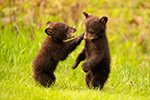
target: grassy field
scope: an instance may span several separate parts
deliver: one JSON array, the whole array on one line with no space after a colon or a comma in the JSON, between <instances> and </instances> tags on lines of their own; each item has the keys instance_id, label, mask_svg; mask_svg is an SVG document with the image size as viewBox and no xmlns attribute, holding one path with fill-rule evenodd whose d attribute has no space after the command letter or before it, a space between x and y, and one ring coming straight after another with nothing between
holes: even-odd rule
<instances>
[{"instance_id":1,"label":"grassy field","mask_svg":"<svg viewBox=\"0 0 150 100\"><path fill-rule=\"evenodd\" d=\"M45 32L44 34L45 25L43 24L41 28L38 28L31 18L31 22L29 26L25 26L21 24L11 23L12 24L7 24L4 28L0 28L0 99L3 100L36 100L67 99L76 100L80 99L87 100L97 100L101 99L106 100L149 100L150 98L150 47L150 40L149 42L150 34L150 18L150 14L149 9L147 5L148 1L145 1L146 3L139 2L138 1L139 6L131 6L129 2L125 3L126 2L120 2L120 6L116 4L110 5L114 2L107 3L107 5L96 7L97 2L95 0L84 10L98 16L106 15L109 19L107 26L107 34L109 42L110 47L111 59L111 72L103 90L95 89L89 89L86 85L84 81L85 74L81 68L81 64L74 70L71 69L75 59L78 54L82 49L84 45L84 41L78 46L76 50L71 53L66 60L59 63L55 72L56 78L56 83L49 88L43 88L42 86L36 85L33 79L32 74L32 64L35 57L46 36ZM75 34L77 36L83 32L84 28L82 24L84 18L80 18L80 20L76 27L78 30ZM47 20L53 21L54 17L50 17L48 14L42 21L45 24ZM75 25L71 21L67 24L75 27ZM13 31L14 25L17 31ZM106 2L102 2L99 4L106 4ZM62 21L61 18L56 20L58 21ZM0 27L3 25L0 21Z\"/></svg>"}]
</instances>

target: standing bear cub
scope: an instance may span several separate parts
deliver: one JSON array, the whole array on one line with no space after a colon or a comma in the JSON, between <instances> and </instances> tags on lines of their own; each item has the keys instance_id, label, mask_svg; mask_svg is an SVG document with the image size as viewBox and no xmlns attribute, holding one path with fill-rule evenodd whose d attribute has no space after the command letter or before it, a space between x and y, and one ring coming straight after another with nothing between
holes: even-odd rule
<instances>
[{"instance_id":1,"label":"standing bear cub","mask_svg":"<svg viewBox=\"0 0 150 100\"><path fill-rule=\"evenodd\" d=\"M70 53L79 45L83 38L84 34L84 33L77 37L72 40L68 41L65 42L66 39L70 39L74 37L76 35L70 34L73 33L77 30L76 29L65 24L61 22L51 23L53 22L48 22L46 23L47 29L46 27L45 33L48 35L41 47L41 48L34 60L33 65L33 76L35 80L45 87L49 87L54 81L55 83L55 76L53 72L55 71L57 65L60 60L65 60L69 53Z\"/></svg>"},{"instance_id":2,"label":"standing bear cub","mask_svg":"<svg viewBox=\"0 0 150 100\"><path fill-rule=\"evenodd\" d=\"M86 62L82 64L82 68L85 73L86 71L86 75L85 80L87 85L91 88L91 87L95 88L97 87L101 89L103 88L104 84L107 79L109 75L110 69L110 57L108 41L106 35L105 30L106 32L106 25L108 18L104 16L105 17L98 18L100 17L90 15L85 12L82 13L86 16L85 28L85 32L84 37L85 41L85 45L84 49L80 52L76 59L74 64L72 67L72 69L75 69L82 60L87 59L87 61Z\"/></svg>"}]
</instances>

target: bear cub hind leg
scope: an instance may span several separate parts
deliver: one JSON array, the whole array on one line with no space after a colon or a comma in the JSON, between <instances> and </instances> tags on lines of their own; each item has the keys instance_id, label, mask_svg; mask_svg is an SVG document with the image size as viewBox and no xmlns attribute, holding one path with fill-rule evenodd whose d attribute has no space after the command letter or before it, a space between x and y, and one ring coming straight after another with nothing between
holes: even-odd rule
<instances>
[{"instance_id":1,"label":"bear cub hind leg","mask_svg":"<svg viewBox=\"0 0 150 100\"><path fill-rule=\"evenodd\" d=\"M42 84L41 85L45 86L43 87L48 87L53 83L55 83L55 79L56 79L53 73L44 72L42 73L38 74L40 75L34 75L34 79L38 82ZM37 76L39 77L36 77Z\"/></svg>"},{"instance_id":2,"label":"bear cub hind leg","mask_svg":"<svg viewBox=\"0 0 150 100\"><path fill-rule=\"evenodd\" d=\"M108 73L105 72L107 71L98 71L100 72L96 72L94 76L91 78L90 82L92 87L97 88L95 87L100 87L100 89L103 89L104 85L104 84L106 81L108 77Z\"/></svg>"},{"instance_id":3,"label":"bear cub hind leg","mask_svg":"<svg viewBox=\"0 0 150 100\"><path fill-rule=\"evenodd\" d=\"M90 83L92 76L93 78L93 75L90 69L86 74L85 79L85 81L88 87L91 88L91 84L90 86L91 81Z\"/></svg>"}]
</instances>

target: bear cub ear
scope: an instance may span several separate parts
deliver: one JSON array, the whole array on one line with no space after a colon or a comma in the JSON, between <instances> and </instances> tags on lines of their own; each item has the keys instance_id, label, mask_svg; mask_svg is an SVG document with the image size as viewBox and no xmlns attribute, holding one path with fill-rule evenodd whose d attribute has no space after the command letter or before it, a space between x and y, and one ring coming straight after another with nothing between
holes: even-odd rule
<instances>
[{"instance_id":1,"label":"bear cub ear","mask_svg":"<svg viewBox=\"0 0 150 100\"><path fill-rule=\"evenodd\" d=\"M52 29L50 28L46 28L45 31L46 34L50 36L52 35Z\"/></svg>"},{"instance_id":2,"label":"bear cub ear","mask_svg":"<svg viewBox=\"0 0 150 100\"><path fill-rule=\"evenodd\" d=\"M99 21L105 24L107 23L108 19L106 16L103 16L103 17L99 19Z\"/></svg>"},{"instance_id":3,"label":"bear cub ear","mask_svg":"<svg viewBox=\"0 0 150 100\"><path fill-rule=\"evenodd\" d=\"M49 21L46 23L46 27L49 28L50 28L50 27L53 23Z\"/></svg>"},{"instance_id":4,"label":"bear cub ear","mask_svg":"<svg viewBox=\"0 0 150 100\"><path fill-rule=\"evenodd\" d=\"M83 12L84 15L87 19L89 16L89 14L85 12Z\"/></svg>"}]
</instances>

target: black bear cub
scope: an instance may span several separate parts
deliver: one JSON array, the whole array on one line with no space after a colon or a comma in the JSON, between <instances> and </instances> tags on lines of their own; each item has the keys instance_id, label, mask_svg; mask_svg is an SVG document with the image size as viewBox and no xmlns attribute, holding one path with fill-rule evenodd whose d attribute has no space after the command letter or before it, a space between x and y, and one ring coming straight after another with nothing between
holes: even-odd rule
<instances>
[{"instance_id":1,"label":"black bear cub","mask_svg":"<svg viewBox=\"0 0 150 100\"><path fill-rule=\"evenodd\" d=\"M55 76L53 72L55 71L57 65L60 60L65 60L68 55L78 46L83 39L84 33L77 37L72 40L68 41L64 41L67 39L70 39L74 37L74 35L70 33L74 33L76 30L76 29L65 24L61 22L51 23L53 22L47 22L46 24L47 28L45 29L45 33L48 35L41 47L41 48L34 60L33 65L33 76L35 80L45 87L49 87L51 84L55 82Z\"/></svg>"},{"instance_id":2,"label":"black bear cub","mask_svg":"<svg viewBox=\"0 0 150 100\"><path fill-rule=\"evenodd\" d=\"M82 60L87 59L87 61L86 62L82 64L82 68L85 73L86 71L86 75L85 80L87 85L91 88L95 88L97 87L101 89L103 88L104 84L108 77L110 72L110 55L108 41L106 35L106 25L108 18L106 17L105 16L100 18L96 16L90 15L85 12L82 13L86 16L85 27L85 35L84 33L85 46L82 51L81 51L77 57L73 66L72 65L72 69L75 69Z\"/></svg>"}]
</instances>

